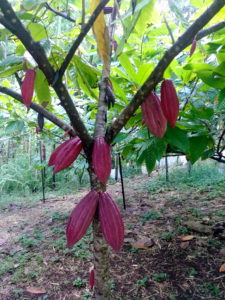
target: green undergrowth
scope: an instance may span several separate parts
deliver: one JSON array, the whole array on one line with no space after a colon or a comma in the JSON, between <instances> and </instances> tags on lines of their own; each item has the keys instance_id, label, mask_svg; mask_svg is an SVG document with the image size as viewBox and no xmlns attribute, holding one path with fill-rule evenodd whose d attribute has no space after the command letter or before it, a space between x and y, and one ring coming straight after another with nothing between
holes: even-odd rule
<instances>
[{"instance_id":1,"label":"green undergrowth","mask_svg":"<svg viewBox=\"0 0 225 300\"><path fill-rule=\"evenodd\" d=\"M158 175L151 177L148 181L143 183L143 187L144 187L150 192L162 192L173 189L173 190L194 189L215 191L216 190L221 192L221 197L225 190L224 184L225 176L225 168L223 172L215 164L207 162L200 162L192 166L190 174L187 167L179 167L171 171L171 173L169 169L169 179L167 182L165 175L165 170L161 170Z\"/></svg>"}]
</instances>

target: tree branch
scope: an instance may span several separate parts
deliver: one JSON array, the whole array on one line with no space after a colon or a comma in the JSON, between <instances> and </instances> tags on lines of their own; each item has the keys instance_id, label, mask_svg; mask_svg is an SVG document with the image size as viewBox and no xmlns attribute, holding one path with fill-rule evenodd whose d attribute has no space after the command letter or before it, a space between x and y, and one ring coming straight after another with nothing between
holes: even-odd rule
<instances>
[{"instance_id":1,"label":"tree branch","mask_svg":"<svg viewBox=\"0 0 225 300\"><path fill-rule=\"evenodd\" d=\"M58 72L58 80L60 80L64 74L73 56L83 40L86 35L91 28L93 24L104 7L109 1L110 0L102 0L93 13L88 22L82 29L80 33L75 41L71 47L60 68ZM57 80L54 82L57 83Z\"/></svg>"},{"instance_id":2,"label":"tree branch","mask_svg":"<svg viewBox=\"0 0 225 300\"><path fill-rule=\"evenodd\" d=\"M128 105L124 109L117 118L108 129L105 137L108 143L111 143L115 137L122 128L127 122L144 100L146 97L163 78L163 74L166 69L174 58L184 49L190 44L191 44L194 38L201 28L205 26L213 17L225 4L225 0L215 0L209 8L188 28L185 33L181 35L172 47L168 50L165 53L151 74L142 86L133 97Z\"/></svg>"},{"instance_id":3,"label":"tree branch","mask_svg":"<svg viewBox=\"0 0 225 300\"><path fill-rule=\"evenodd\" d=\"M69 15L54 9L55 8L52 8L46 1L45 6L48 10L49 10L53 12L57 15L62 17L68 20L69 21L73 22L74 23L77 21L69 16Z\"/></svg>"},{"instance_id":4,"label":"tree branch","mask_svg":"<svg viewBox=\"0 0 225 300\"><path fill-rule=\"evenodd\" d=\"M0 13L0 23L6 27L10 31L17 36L27 49L30 53L37 63L39 67L43 72L47 79L49 84L53 83L55 76L55 72L53 68L49 62L44 50L40 43L34 41L31 36L29 31L25 28L15 13L10 5L7 0L0 0L0 7L4 16ZM59 79L56 86L55 84L53 87L60 100L61 104L65 110L70 120L73 127L82 141L84 146L85 151L92 143L92 139L83 123L70 95L64 84Z\"/></svg>"},{"instance_id":5,"label":"tree branch","mask_svg":"<svg viewBox=\"0 0 225 300\"><path fill-rule=\"evenodd\" d=\"M225 28L225 21L222 21L218 23L203 30L202 30L197 34L196 39L197 40L199 40L206 36L210 34L218 31L224 28Z\"/></svg>"},{"instance_id":6,"label":"tree branch","mask_svg":"<svg viewBox=\"0 0 225 300\"><path fill-rule=\"evenodd\" d=\"M72 136L76 136L76 134L72 127L66 123L44 108L40 106L34 102L31 102L31 106L30 104L31 109L32 109L38 113L40 113L47 119L65 131L71 130L69 134ZM0 87L0 92L4 94L14 98L16 100L24 104L22 97L19 93L15 92L12 90L8 88L1 86Z\"/></svg>"}]
</instances>

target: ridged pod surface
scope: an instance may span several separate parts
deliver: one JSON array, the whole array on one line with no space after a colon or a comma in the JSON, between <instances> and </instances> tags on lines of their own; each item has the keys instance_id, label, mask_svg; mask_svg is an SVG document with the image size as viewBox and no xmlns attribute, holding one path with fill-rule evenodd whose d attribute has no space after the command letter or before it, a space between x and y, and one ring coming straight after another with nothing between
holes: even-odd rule
<instances>
[{"instance_id":1,"label":"ridged pod surface","mask_svg":"<svg viewBox=\"0 0 225 300\"><path fill-rule=\"evenodd\" d=\"M166 119L173 129L175 127L177 118L179 113L179 102L176 91L171 80L164 80L161 86L161 105L163 113Z\"/></svg>"},{"instance_id":2,"label":"ridged pod surface","mask_svg":"<svg viewBox=\"0 0 225 300\"><path fill-rule=\"evenodd\" d=\"M116 204L109 194L106 192L102 192L99 196L99 218L101 226L101 229L105 239L108 243L115 251L119 251L123 243L124 239L124 225L121 216L120 212Z\"/></svg>"},{"instance_id":3,"label":"ridged pod surface","mask_svg":"<svg viewBox=\"0 0 225 300\"><path fill-rule=\"evenodd\" d=\"M167 123L163 113L162 110L159 98L158 97L155 93L151 92L151 93L145 100L141 105L144 122L152 134L159 138L162 138L165 132L167 127Z\"/></svg>"},{"instance_id":4,"label":"ridged pod surface","mask_svg":"<svg viewBox=\"0 0 225 300\"><path fill-rule=\"evenodd\" d=\"M30 106L32 100L34 89L34 82L36 74L36 71L32 69L28 69L26 72L24 79L22 83L21 89L22 97L24 103L29 110Z\"/></svg>"},{"instance_id":5,"label":"ridged pod surface","mask_svg":"<svg viewBox=\"0 0 225 300\"><path fill-rule=\"evenodd\" d=\"M54 174L68 167L74 162L81 151L82 149L82 143L78 136L64 142L52 152L52 153L49 160L48 166L54 166Z\"/></svg>"},{"instance_id":6,"label":"ridged pod surface","mask_svg":"<svg viewBox=\"0 0 225 300\"><path fill-rule=\"evenodd\" d=\"M110 155L111 146L107 144L104 138L99 137L95 139L95 141L93 149L92 162L95 174L96 174L99 179L102 183L106 184L107 181L109 177L111 170L111 153Z\"/></svg>"},{"instance_id":7,"label":"ridged pod surface","mask_svg":"<svg viewBox=\"0 0 225 300\"><path fill-rule=\"evenodd\" d=\"M74 209L71 214L67 225L66 234L68 247L70 248L82 238L86 232L94 217L98 203L99 198L99 194L94 190L91 190L77 205Z\"/></svg>"}]
</instances>

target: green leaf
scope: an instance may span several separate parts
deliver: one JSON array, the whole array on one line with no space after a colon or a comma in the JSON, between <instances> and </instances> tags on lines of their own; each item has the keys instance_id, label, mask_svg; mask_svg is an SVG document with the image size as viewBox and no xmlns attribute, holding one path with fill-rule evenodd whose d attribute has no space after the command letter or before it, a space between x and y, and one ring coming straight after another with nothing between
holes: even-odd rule
<instances>
[{"instance_id":1,"label":"green leaf","mask_svg":"<svg viewBox=\"0 0 225 300\"><path fill-rule=\"evenodd\" d=\"M11 76L12 75L20 70L24 69L23 68L23 64L18 64L20 65L16 65L6 69L2 71L0 71L0 78L7 77Z\"/></svg>"},{"instance_id":2,"label":"green leaf","mask_svg":"<svg viewBox=\"0 0 225 300\"><path fill-rule=\"evenodd\" d=\"M167 143L166 143L165 139L159 139L155 137L153 137L151 143L151 151L153 152L156 159L157 160L159 161L162 157L166 150Z\"/></svg>"},{"instance_id":3,"label":"green leaf","mask_svg":"<svg viewBox=\"0 0 225 300\"><path fill-rule=\"evenodd\" d=\"M191 137L189 138L190 148L189 148L190 150L189 155L188 155L191 162L193 164L200 158L206 148L208 144L209 140L208 136L194 136L196 137Z\"/></svg>"},{"instance_id":4,"label":"green leaf","mask_svg":"<svg viewBox=\"0 0 225 300\"><path fill-rule=\"evenodd\" d=\"M169 124L168 123L166 135L165 136L167 140L170 145L175 147L182 151L182 152L187 153L189 150L189 140L187 134L184 130L182 130L177 127L176 126L173 130Z\"/></svg>"},{"instance_id":5,"label":"green leaf","mask_svg":"<svg viewBox=\"0 0 225 300\"><path fill-rule=\"evenodd\" d=\"M120 134L119 132L113 141L112 144L118 143L122 141L128 137L128 134L123 132L120 132Z\"/></svg>"},{"instance_id":6,"label":"green leaf","mask_svg":"<svg viewBox=\"0 0 225 300\"><path fill-rule=\"evenodd\" d=\"M136 78L136 82L140 85L142 85L150 75L152 71L154 68L154 64L152 63L148 63L146 64L141 64L138 69L138 72Z\"/></svg>"},{"instance_id":7,"label":"green leaf","mask_svg":"<svg viewBox=\"0 0 225 300\"><path fill-rule=\"evenodd\" d=\"M31 10L35 9L37 5L42 1L39 0L23 0L22 2L22 6L27 10Z\"/></svg>"},{"instance_id":8,"label":"green leaf","mask_svg":"<svg viewBox=\"0 0 225 300\"><path fill-rule=\"evenodd\" d=\"M145 160L146 153L145 149L144 152L143 150L137 158L136 161L137 166L141 166Z\"/></svg>"},{"instance_id":9,"label":"green leaf","mask_svg":"<svg viewBox=\"0 0 225 300\"><path fill-rule=\"evenodd\" d=\"M5 129L5 133L9 135L13 135L21 133L24 128L25 124L24 125L24 121L20 120L16 120L14 121L10 121Z\"/></svg>"},{"instance_id":10,"label":"green leaf","mask_svg":"<svg viewBox=\"0 0 225 300\"><path fill-rule=\"evenodd\" d=\"M39 69L37 69L36 72L35 82L34 86L38 101L43 107L45 107L51 102L51 98L49 86L46 78L43 72Z\"/></svg>"},{"instance_id":11,"label":"green leaf","mask_svg":"<svg viewBox=\"0 0 225 300\"><path fill-rule=\"evenodd\" d=\"M150 173L154 168L156 163L156 159L154 153L151 148L150 146L149 148L145 150L145 160L147 171Z\"/></svg>"},{"instance_id":12,"label":"green leaf","mask_svg":"<svg viewBox=\"0 0 225 300\"><path fill-rule=\"evenodd\" d=\"M120 55L119 60L123 68L129 77L131 81L137 82L137 75L135 70L128 57L125 53L124 53Z\"/></svg>"},{"instance_id":13,"label":"green leaf","mask_svg":"<svg viewBox=\"0 0 225 300\"><path fill-rule=\"evenodd\" d=\"M47 39L47 34L45 29L44 26L38 23L31 23L28 25L28 29L30 32L32 37L35 41L39 41L43 39Z\"/></svg>"},{"instance_id":14,"label":"green leaf","mask_svg":"<svg viewBox=\"0 0 225 300\"><path fill-rule=\"evenodd\" d=\"M96 88L97 86L98 78L98 74L100 77L101 73L99 70L98 70L94 68L86 63L86 65L81 59L81 58L75 55L72 60L74 63L76 68L81 75L83 78L83 76L85 77L85 81L89 83L90 88Z\"/></svg>"},{"instance_id":15,"label":"green leaf","mask_svg":"<svg viewBox=\"0 0 225 300\"><path fill-rule=\"evenodd\" d=\"M23 56L19 56L13 55L15 56L10 56L0 62L0 68L4 68L10 66L21 63L22 61L23 63Z\"/></svg>"},{"instance_id":16,"label":"green leaf","mask_svg":"<svg viewBox=\"0 0 225 300\"><path fill-rule=\"evenodd\" d=\"M204 151L201 156L202 161L203 160L207 159L211 157L215 154L215 150L214 149L211 149Z\"/></svg>"},{"instance_id":17,"label":"green leaf","mask_svg":"<svg viewBox=\"0 0 225 300\"><path fill-rule=\"evenodd\" d=\"M4 48L5 50L5 43L4 42L0 42L0 60L4 59L5 52Z\"/></svg>"},{"instance_id":18,"label":"green leaf","mask_svg":"<svg viewBox=\"0 0 225 300\"><path fill-rule=\"evenodd\" d=\"M214 88L219 89L224 89L225 87L225 77L220 75L221 74L212 73L212 71L208 71L204 70L206 71L198 71L197 74L202 80L204 82L208 85Z\"/></svg>"},{"instance_id":19,"label":"green leaf","mask_svg":"<svg viewBox=\"0 0 225 300\"><path fill-rule=\"evenodd\" d=\"M146 28L147 23L151 23L152 15L153 17L156 13L156 11L154 8L156 1L157 0L149 0L146 2L147 1L143 1L143 6L138 20L135 27L136 30L140 37L141 36L142 36ZM158 17L160 17L159 14ZM145 4L146 3L148 4Z\"/></svg>"}]
</instances>

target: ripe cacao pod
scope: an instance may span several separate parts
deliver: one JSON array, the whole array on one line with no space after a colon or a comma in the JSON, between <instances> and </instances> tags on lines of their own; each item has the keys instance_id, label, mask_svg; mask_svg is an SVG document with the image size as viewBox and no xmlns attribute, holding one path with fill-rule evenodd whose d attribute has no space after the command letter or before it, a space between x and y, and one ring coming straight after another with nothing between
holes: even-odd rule
<instances>
[{"instance_id":1,"label":"ripe cacao pod","mask_svg":"<svg viewBox=\"0 0 225 300\"><path fill-rule=\"evenodd\" d=\"M193 40L192 45L190 51L190 56L192 56L192 55L195 51L197 45L197 41L195 40Z\"/></svg>"},{"instance_id":2,"label":"ripe cacao pod","mask_svg":"<svg viewBox=\"0 0 225 300\"><path fill-rule=\"evenodd\" d=\"M77 205L74 209L71 214L67 225L66 234L68 247L70 248L83 237L92 221L94 217L98 203L99 198L99 194L94 190L91 190Z\"/></svg>"},{"instance_id":3,"label":"ripe cacao pod","mask_svg":"<svg viewBox=\"0 0 225 300\"><path fill-rule=\"evenodd\" d=\"M94 286L94 270L93 268L90 272L89 279L89 283L91 291L92 290Z\"/></svg>"},{"instance_id":4,"label":"ripe cacao pod","mask_svg":"<svg viewBox=\"0 0 225 300\"><path fill-rule=\"evenodd\" d=\"M48 166L54 166L54 174L68 167L74 162L81 151L82 149L82 143L78 136L64 142L58 147L54 150L50 157L49 161Z\"/></svg>"},{"instance_id":5,"label":"ripe cacao pod","mask_svg":"<svg viewBox=\"0 0 225 300\"><path fill-rule=\"evenodd\" d=\"M177 96L176 91L171 80L164 80L161 86L161 105L163 113L166 119L173 129L175 127L177 118L179 113L179 101Z\"/></svg>"},{"instance_id":6,"label":"ripe cacao pod","mask_svg":"<svg viewBox=\"0 0 225 300\"><path fill-rule=\"evenodd\" d=\"M21 87L22 97L24 103L29 110L30 106L32 100L34 89L34 82L36 74L36 71L32 69L28 69L26 72L25 77L24 79Z\"/></svg>"},{"instance_id":7,"label":"ripe cacao pod","mask_svg":"<svg viewBox=\"0 0 225 300\"><path fill-rule=\"evenodd\" d=\"M99 218L103 235L105 239L108 243L115 251L119 251L123 243L124 237L124 225L118 208L116 204L109 194L106 192L102 192L99 196Z\"/></svg>"},{"instance_id":8,"label":"ripe cacao pod","mask_svg":"<svg viewBox=\"0 0 225 300\"><path fill-rule=\"evenodd\" d=\"M111 146L107 144L104 138L100 137L99 137L95 139L95 143L94 143L92 160L94 171L97 176L102 183L106 184L107 181L109 177L111 170L111 156L110 154Z\"/></svg>"},{"instance_id":9,"label":"ripe cacao pod","mask_svg":"<svg viewBox=\"0 0 225 300\"><path fill-rule=\"evenodd\" d=\"M151 92L151 93L144 101L141 106L144 119L144 122L147 126L150 132L154 135L159 138L162 138L165 132L167 127L167 123L161 108L160 101L157 95L153 92Z\"/></svg>"}]
</instances>

